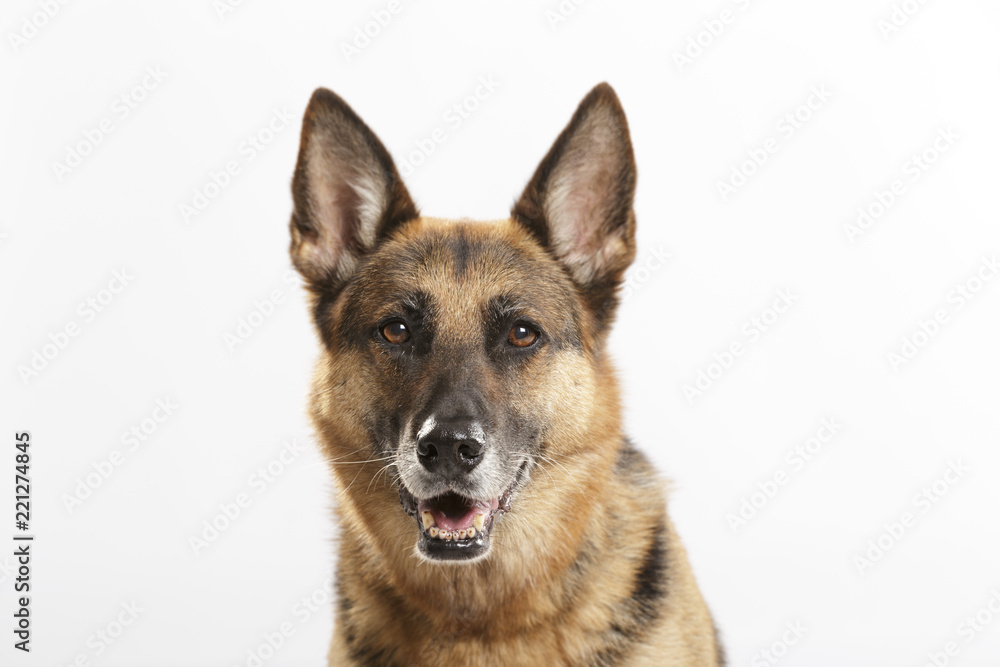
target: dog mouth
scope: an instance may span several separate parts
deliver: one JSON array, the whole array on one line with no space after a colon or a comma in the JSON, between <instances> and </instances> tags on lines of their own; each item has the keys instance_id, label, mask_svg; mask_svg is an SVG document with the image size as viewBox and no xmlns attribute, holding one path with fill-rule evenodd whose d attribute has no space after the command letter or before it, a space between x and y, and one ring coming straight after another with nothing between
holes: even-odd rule
<instances>
[{"instance_id":1,"label":"dog mouth","mask_svg":"<svg viewBox=\"0 0 1000 667\"><path fill-rule=\"evenodd\" d=\"M404 486L400 486L400 500L404 510L416 519L420 533L417 546L422 554L431 560L468 560L484 556L489 550L491 533L499 517L511 510L512 499L526 467L526 463L519 468L512 483L500 496L488 500L474 499L452 491L429 499L416 499Z\"/></svg>"}]
</instances>

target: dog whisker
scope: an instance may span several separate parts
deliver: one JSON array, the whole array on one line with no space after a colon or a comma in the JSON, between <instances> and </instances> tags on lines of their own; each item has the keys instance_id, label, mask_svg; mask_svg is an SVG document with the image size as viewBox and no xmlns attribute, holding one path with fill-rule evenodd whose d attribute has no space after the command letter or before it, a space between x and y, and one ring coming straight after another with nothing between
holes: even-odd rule
<instances>
[{"instance_id":1,"label":"dog whisker","mask_svg":"<svg viewBox=\"0 0 1000 667\"><path fill-rule=\"evenodd\" d=\"M387 460L395 457L373 457L365 461L357 462L361 464L361 466L356 474L352 480L344 490L344 494L351 488L360 475L364 470L365 465L371 463L375 463Z\"/></svg>"},{"instance_id":2,"label":"dog whisker","mask_svg":"<svg viewBox=\"0 0 1000 667\"><path fill-rule=\"evenodd\" d=\"M366 491L367 494L371 491L371 487L381 474L386 473L392 467L397 465L395 461L393 461L379 469L372 478Z\"/></svg>"}]
</instances>

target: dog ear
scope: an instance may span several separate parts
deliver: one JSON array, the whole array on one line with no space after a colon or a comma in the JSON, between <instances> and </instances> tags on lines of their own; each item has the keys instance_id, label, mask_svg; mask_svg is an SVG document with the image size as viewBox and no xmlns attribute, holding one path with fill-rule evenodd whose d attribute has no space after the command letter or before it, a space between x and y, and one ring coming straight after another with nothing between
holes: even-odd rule
<instances>
[{"instance_id":1,"label":"dog ear","mask_svg":"<svg viewBox=\"0 0 1000 667\"><path fill-rule=\"evenodd\" d=\"M586 296L601 324L610 317L616 303L615 292L635 254L633 200L636 178L635 163L626 118L616 94L608 84L600 83L583 99L571 120L540 164L512 211L512 217L526 227L565 267Z\"/></svg>"},{"instance_id":2,"label":"dog ear","mask_svg":"<svg viewBox=\"0 0 1000 667\"><path fill-rule=\"evenodd\" d=\"M290 254L294 265L312 287L342 284L355 270L359 260L400 224L419 216L387 150L371 130L341 98L327 89L319 88L313 93L304 116L297 163L292 183L293 206Z\"/></svg>"}]
</instances>

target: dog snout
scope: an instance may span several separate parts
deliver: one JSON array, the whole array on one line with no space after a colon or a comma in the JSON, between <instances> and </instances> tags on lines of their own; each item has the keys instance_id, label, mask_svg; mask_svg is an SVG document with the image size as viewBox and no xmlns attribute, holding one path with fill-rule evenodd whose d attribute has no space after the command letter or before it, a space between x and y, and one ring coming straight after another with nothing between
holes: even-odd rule
<instances>
[{"instance_id":1,"label":"dog snout","mask_svg":"<svg viewBox=\"0 0 1000 667\"><path fill-rule=\"evenodd\" d=\"M437 423L433 428L419 438L417 442L417 456L422 466L429 472L439 474L450 478L460 476L470 472L482 461L485 444L482 427L478 422L465 420L453 420Z\"/></svg>"}]
</instances>

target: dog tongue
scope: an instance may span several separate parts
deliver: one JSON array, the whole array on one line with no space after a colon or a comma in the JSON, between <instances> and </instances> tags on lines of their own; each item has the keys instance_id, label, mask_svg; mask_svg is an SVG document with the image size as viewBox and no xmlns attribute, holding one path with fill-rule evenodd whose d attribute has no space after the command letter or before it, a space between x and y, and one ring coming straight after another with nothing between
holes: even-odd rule
<instances>
[{"instance_id":1,"label":"dog tongue","mask_svg":"<svg viewBox=\"0 0 1000 667\"><path fill-rule=\"evenodd\" d=\"M423 515L424 512L430 512L433 517L435 526L444 531L455 531L467 529L473 526L477 515L488 517L490 513L498 508L499 503L497 498L487 502L468 499L453 493L449 493L442 496L418 502L418 515Z\"/></svg>"}]
</instances>

